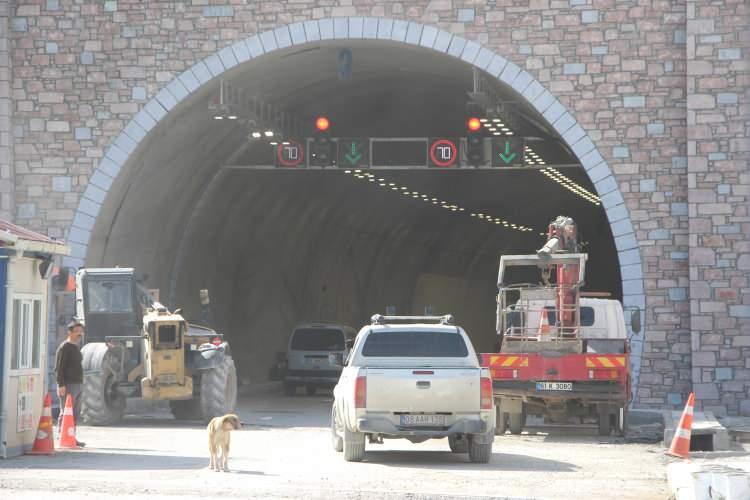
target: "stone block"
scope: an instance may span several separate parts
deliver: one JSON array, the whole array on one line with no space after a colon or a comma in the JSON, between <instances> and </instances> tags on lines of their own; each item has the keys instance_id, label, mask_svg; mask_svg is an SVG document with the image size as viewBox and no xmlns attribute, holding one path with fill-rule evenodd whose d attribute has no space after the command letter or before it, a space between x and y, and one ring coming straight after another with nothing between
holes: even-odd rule
<instances>
[{"instance_id":1,"label":"stone block","mask_svg":"<svg viewBox=\"0 0 750 500\"><path fill-rule=\"evenodd\" d=\"M739 411L741 416L750 417L750 399L746 399L741 401L740 402L740 406Z\"/></svg>"},{"instance_id":2,"label":"stone block","mask_svg":"<svg viewBox=\"0 0 750 500\"><path fill-rule=\"evenodd\" d=\"M671 215L676 216L688 216L688 204L683 202L675 202L671 204L670 209Z\"/></svg>"},{"instance_id":3,"label":"stone block","mask_svg":"<svg viewBox=\"0 0 750 500\"><path fill-rule=\"evenodd\" d=\"M659 229L650 231L649 230L648 237L649 240L664 240L671 239L671 231L667 229Z\"/></svg>"},{"instance_id":4,"label":"stone block","mask_svg":"<svg viewBox=\"0 0 750 500\"><path fill-rule=\"evenodd\" d=\"M719 93L717 96L717 100L718 104L724 105L728 105L737 104L738 100L738 97L736 93Z\"/></svg>"},{"instance_id":5,"label":"stone block","mask_svg":"<svg viewBox=\"0 0 750 500\"><path fill-rule=\"evenodd\" d=\"M623 100L623 106L627 108L645 107L645 96L626 96Z\"/></svg>"},{"instance_id":6,"label":"stone block","mask_svg":"<svg viewBox=\"0 0 750 500\"><path fill-rule=\"evenodd\" d=\"M107 12L113 12L117 11L118 5L116 0L108 0L104 2L104 10Z\"/></svg>"},{"instance_id":7,"label":"stone block","mask_svg":"<svg viewBox=\"0 0 750 500\"><path fill-rule=\"evenodd\" d=\"M581 14L581 22L584 24L596 23L599 22L599 10L584 10Z\"/></svg>"},{"instance_id":8,"label":"stone block","mask_svg":"<svg viewBox=\"0 0 750 500\"><path fill-rule=\"evenodd\" d=\"M615 158L628 158L630 155L629 148L626 146L617 146L613 148L612 152L612 156Z\"/></svg>"},{"instance_id":9,"label":"stone block","mask_svg":"<svg viewBox=\"0 0 750 500\"><path fill-rule=\"evenodd\" d=\"M741 49L737 48L729 48L727 49L719 49L718 54L719 60L725 61L728 60L740 60L742 56L741 53Z\"/></svg>"},{"instance_id":10,"label":"stone block","mask_svg":"<svg viewBox=\"0 0 750 500\"><path fill-rule=\"evenodd\" d=\"M647 124L647 134L650 135L663 135L665 131L665 127L663 123L654 123L650 124Z\"/></svg>"},{"instance_id":11,"label":"stone block","mask_svg":"<svg viewBox=\"0 0 750 500\"><path fill-rule=\"evenodd\" d=\"M79 127L75 129L74 135L76 140L92 140L92 133L90 128L86 127Z\"/></svg>"},{"instance_id":12,"label":"stone block","mask_svg":"<svg viewBox=\"0 0 750 500\"><path fill-rule=\"evenodd\" d=\"M672 392L667 394L667 403L671 405L682 405L684 401L683 397L680 393L676 393Z\"/></svg>"},{"instance_id":13,"label":"stone block","mask_svg":"<svg viewBox=\"0 0 750 500\"><path fill-rule=\"evenodd\" d=\"M460 22L467 22L469 23L474 22L475 16L475 8L463 8L459 9L458 8L457 19Z\"/></svg>"},{"instance_id":14,"label":"stone block","mask_svg":"<svg viewBox=\"0 0 750 500\"><path fill-rule=\"evenodd\" d=\"M49 54L57 54L59 49L58 48L58 44L54 42L47 42L45 45L45 52Z\"/></svg>"},{"instance_id":15,"label":"stone block","mask_svg":"<svg viewBox=\"0 0 750 500\"><path fill-rule=\"evenodd\" d=\"M654 192L656 189L656 179L643 179L639 181L639 192Z\"/></svg>"},{"instance_id":16,"label":"stone block","mask_svg":"<svg viewBox=\"0 0 750 500\"><path fill-rule=\"evenodd\" d=\"M12 31L20 32L24 32L28 31L28 23L26 18L20 17L15 18L11 19L11 27Z\"/></svg>"},{"instance_id":17,"label":"stone block","mask_svg":"<svg viewBox=\"0 0 750 500\"><path fill-rule=\"evenodd\" d=\"M692 353L692 365L695 367L714 367L716 364L716 357L715 352L696 351Z\"/></svg>"},{"instance_id":18,"label":"stone block","mask_svg":"<svg viewBox=\"0 0 750 500\"><path fill-rule=\"evenodd\" d=\"M674 302L683 301L687 300L687 289L679 287L677 288L670 288L668 292L669 299Z\"/></svg>"},{"instance_id":19,"label":"stone block","mask_svg":"<svg viewBox=\"0 0 750 500\"><path fill-rule=\"evenodd\" d=\"M204 6L202 12L204 17L234 17L234 8L230 5L211 5L209 6Z\"/></svg>"},{"instance_id":20,"label":"stone block","mask_svg":"<svg viewBox=\"0 0 750 500\"><path fill-rule=\"evenodd\" d=\"M72 184L71 183L71 178L67 176L56 176L52 178L52 187L53 191L60 192L70 192Z\"/></svg>"},{"instance_id":21,"label":"stone block","mask_svg":"<svg viewBox=\"0 0 750 500\"><path fill-rule=\"evenodd\" d=\"M586 65L582 63L568 63L564 65L563 72L566 75L571 75L586 74Z\"/></svg>"},{"instance_id":22,"label":"stone block","mask_svg":"<svg viewBox=\"0 0 750 500\"><path fill-rule=\"evenodd\" d=\"M729 314L731 317L744 318L750 318L750 305L729 305Z\"/></svg>"},{"instance_id":23,"label":"stone block","mask_svg":"<svg viewBox=\"0 0 750 500\"><path fill-rule=\"evenodd\" d=\"M140 101L146 100L147 96L145 87L136 86L131 89L131 98L135 100L142 100Z\"/></svg>"},{"instance_id":24,"label":"stone block","mask_svg":"<svg viewBox=\"0 0 750 500\"><path fill-rule=\"evenodd\" d=\"M16 209L16 214L18 218L32 218L36 216L36 203L18 203Z\"/></svg>"},{"instance_id":25,"label":"stone block","mask_svg":"<svg viewBox=\"0 0 750 500\"><path fill-rule=\"evenodd\" d=\"M56 11L60 9L60 7L59 0L46 0L46 10L49 11Z\"/></svg>"}]
</instances>

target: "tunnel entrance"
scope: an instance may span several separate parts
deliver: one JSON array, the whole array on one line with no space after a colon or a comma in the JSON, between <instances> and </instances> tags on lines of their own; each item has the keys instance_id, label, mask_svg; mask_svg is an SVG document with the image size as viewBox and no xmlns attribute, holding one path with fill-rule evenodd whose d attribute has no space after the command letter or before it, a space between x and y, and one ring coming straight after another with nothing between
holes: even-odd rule
<instances>
[{"instance_id":1,"label":"tunnel entrance","mask_svg":"<svg viewBox=\"0 0 750 500\"><path fill-rule=\"evenodd\" d=\"M333 137L464 137L467 118L491 96L493 112L481 114L486 134L527 137L527 165L517 169L295 169L273 168L268 159L279 142L286 140L282 124L275 129L237 111L235 119L217 119L215 101L220 82L207 83L181 102L143 139L109 189L91 233L85 266L135 266L146 287L159 289L162 299L173 307L182 307L190 318L199 316L199 289L210 289L216 328L228 335L241 381L266 381L276 352L284 351L293 327L300 322L321 321L348 324L358 329L375 313L420 314L453 314L471 336L478 352L493 347L497 266L500 254L532 253L543 244L546 225L561 213L576 218L589 260L586 290L608 292L615 298L623 298L617 250L601 200L576 156L546 119L512 89L493 78L481 96L475 93L477 76L472 66L456 58L425 49L377 41L329 42L293 47L241 64L221 76L224 81L311 128L316 115L329 117ZM342 51L349 51L351 76L341 69Z\"/></svg>"}]
</instances>

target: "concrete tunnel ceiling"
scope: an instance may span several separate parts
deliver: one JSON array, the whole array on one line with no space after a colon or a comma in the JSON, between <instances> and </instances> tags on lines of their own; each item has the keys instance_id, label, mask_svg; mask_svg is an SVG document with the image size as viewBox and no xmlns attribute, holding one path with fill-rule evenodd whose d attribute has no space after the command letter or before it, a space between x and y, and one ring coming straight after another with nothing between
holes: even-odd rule
<instances>
[{"instance_id":1,"label":"concrete tunnel ceiling","mask_svg":"<svg viewBox=\"0 0 750 500\"><path fill-rule=\"evenodd\" d=\"M375 180L338 171L282 171L221 168L265 162L271 148L265 140L248 141L248 126L237 121L215 121L207 103L219 84L215 82L181 102L141 143L111 187L94 226L85 265L134 266L149 288L159 288L164 302L184 308L188 317L198 317L198 289L210 289L216 328L230 336L241 379L263 381L277 351L284 351L291 327L299 321L329 320L360 326L373 314L394 305L399 313L421 313L430 305L435 313L453 313L470 334L478 351L493 347L497 261L502 253L531 253L543 244L546 225L559 213L575 217L590 255L586 289L622 294L617 254L604 210L535 170L447 171L372 171ZM425 50L386 42L316 43L254 59L224 74L225 81L299 117L311 126L318 113L331 118L333 136L399 137L465 136L467 93L472 87L472 67L457 59ZM505 99L516 103L515 134L540 138L530 146L550 164L569 164L578 162L545 120L511 90L495 80L496 90ZM352 48L353 72L350 80L338 79L337 50ZM596 192L582 168L562 168L558 171L590 192ZM470 214L487 214L534 230L523 232ZM423 195L439 200L437 205L422 200ZM457 208L441 208L442 201Z\"/></svg>"}]
</instances>

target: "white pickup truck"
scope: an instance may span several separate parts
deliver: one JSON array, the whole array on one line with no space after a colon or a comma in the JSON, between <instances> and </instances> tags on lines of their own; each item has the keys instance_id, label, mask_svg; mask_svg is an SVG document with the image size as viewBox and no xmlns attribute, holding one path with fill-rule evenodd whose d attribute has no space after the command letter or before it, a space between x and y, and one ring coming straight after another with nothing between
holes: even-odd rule
<instances>
[{"instance_id":1,"label":"white pickup truck","mask_svg":"<svg viewBox=\"0 0 750 500\"><path fill-rule=\"evenodd\" d=\"M366 437L373 443L382 443L383 438L404 438L416 444L431 438L448 438L451 451L458 453L468 453L472 462L487 463L491 457L495 420L492 387L489 370L480 366L478 358L465 331L453 324L452 316L432 317L407 317L374 315L371 324L361 329L346 362L339 357L337 361L345 365L338 383L335 388L331 419L332 445L348 461L360 461L364 458Z\"/></svg>"}]
</instances>

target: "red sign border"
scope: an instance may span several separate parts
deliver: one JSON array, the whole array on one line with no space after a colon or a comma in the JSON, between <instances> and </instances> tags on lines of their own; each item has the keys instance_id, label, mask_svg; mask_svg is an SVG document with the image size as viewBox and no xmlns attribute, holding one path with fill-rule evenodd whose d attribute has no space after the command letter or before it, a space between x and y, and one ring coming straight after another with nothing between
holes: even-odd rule
<instances>
[{"instance_id":1,"label":"red sign border","mask_svg":"<svg viewBox=\"0 0 750 500\"><path fill-rule=\"evenodd\" d=\"M447 168L452 167L458 164L458 148L456 144L452 140L444 138L435 140L430 146L429 153L430 160L434 163L434 165L440 168ZM446 162L438 161L435 157L435 150L437 146L442 144L447 144L451 146L452 153L452 159L450 162Z\"/></svg>"},{"instance_id":2,"label":"red sign border","mask_svg":"<svg viewBox=\"0 0 750 500\"><path fill-rule=\"evenodd\" d=\"M276 149L276 156L279 166L286 167L296 167L303 163L305 159L305 150L304 146L300 143L295 141L290 140L286 140L277 144ZM299 159L296 163L289 163L284 160L281 153L283 147L292 144L297 145L301 153ZM284 144L283 142L286 142L290 144Z\"/></svg>"}]
</instances>

